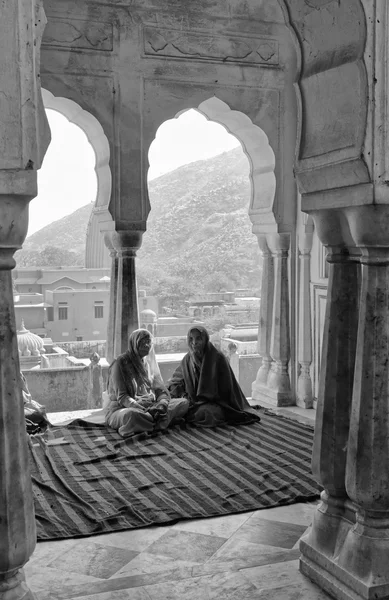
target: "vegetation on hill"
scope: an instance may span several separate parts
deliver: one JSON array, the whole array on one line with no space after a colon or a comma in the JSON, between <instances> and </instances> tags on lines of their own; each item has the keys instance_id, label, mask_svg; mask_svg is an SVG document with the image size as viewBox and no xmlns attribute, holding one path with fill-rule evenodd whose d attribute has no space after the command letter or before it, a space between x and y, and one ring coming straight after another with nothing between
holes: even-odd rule
<instances>
[{"instance_id":1,"label":"vegetation on hill","mask_svg":"<svg viewBox=\"0 0 389 600\"><path fill-rule=\"evenodd\" d=\"M93 203L89 203L70 214L44 227L27 238L23 245L23 249L15 253L15 257L18 267L41 266L49 266L53 267L62 266L83 266L85 262L86 231L89 218L93 208Z\"/></svg>"},{"instance_id":2,"label":"vegetation on hill","mask_svg":"<svg viewBox=\"0 0 389 600\"><path fill-rule=\"evenodd\" d=\"M138 253L137 268L139 286L165 299L165 304L173 309L182 308L183 301L193 295L211 291L232 290L240 287L258 289L260 278L260 259L257 241L251 230L251 223L248 216L248 208L250 196L249 163L240 147L210 159L188 164L149 182L149 192L151 209L141 249ZM71 266L84 264L86 228L93 205L89 204L69 215L45 227L27 238L22 250L16 253L17 266Z\"/></svg>"}]
</instances>

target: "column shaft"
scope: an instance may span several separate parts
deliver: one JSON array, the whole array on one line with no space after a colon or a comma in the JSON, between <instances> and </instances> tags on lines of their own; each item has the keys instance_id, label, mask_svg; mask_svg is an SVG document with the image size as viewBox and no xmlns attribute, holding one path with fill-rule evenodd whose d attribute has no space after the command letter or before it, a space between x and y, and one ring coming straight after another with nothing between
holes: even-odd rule
<instances>
[{"instance_id":1,"label":"column shaft","mask_svg":"<svg viewBox=\"0 0 389 600\"><path fill-rule=\"evenodd\" d=\"M112 244L111 235L107 233L104 237L105 243L109 251L111 259L110 288L109 310L106 345L106 359L110 365L114 357L114 345L115 333L116 311L117 287L118 269L118 259L117 252Z\"/></svg>"},{"instance_id":2,"label":"column shaft","mask_svg":"<svg viewBox=\"0 0 389 600\"><path fill-rule=\"evenodd\" d=\"M258 240L260 250L263 260L262 267L261 296L258 335L258 352L262 360L261 366L259 370L254 384L267 385L267 380L272 360L270 353L271 328L273 305L274 279L273 261L271 253L267 245L265 235L259 235Z\"/></svg>"},{"instance_id":3,"label":"column shaft","mask_svg":"<svg viewBox=\"0 0 389 600\"><path fill-rule=\"evenodd\" d=\"M275 399L278 406L289 405L294 403L291 391L289 374L290 346L289 303L288 251L289 251L290 238L289 234L274 234L268 237L268 243L273 255L274 267L274 292L270 352L273 362L268 376L267 385Z\"/></svg>"},{"instance_id":4,"label":"column shaft","mask_svg":"<svg viewBox=\"0 0 389 600\"><path fill-rule=\"evenodd\" d=\"M367 590L370 598L389 599L389 406L388 402L389 388L389 248L370 248L363 251L362 261L362 278L356 362L346 471L346 490L356 509L356 525L349 530L339 555L339 564L359 582L359 586Z\"/></svg>"},{"instance_id":5,"label":"column shaft","mask_svg":"<svg viewBox=\"0 0 389 600\"><path fill-rule=\"evenodd\" d=\"M128 346L128 338L131 332L139 327L138 295L137 291L136 270L135 261L137 248L140 248L143 232L131 231L126 232L122 231L113 233L112 240L115 248L118 254L118 264L116 296L115 327L114 354L115 357L127 350Z\"/></svg>"},{"instance_id":6,"label":"column shaft","mask_svg":"<svg viewBox=\"0 0 389 600\"><path fill-rule=\"evenodd\" d=\"M310 255L312 244L312 233L304 233L299 240L300 252L299 256L300 270L299 311L299 347L298 358L300 366L300 371L298 380L297 401L297 405L307 408L313 408L313 403L312 382L310 372L310 367L312 360L311 312L310 283Z\"/></svg>"}]
</instances>

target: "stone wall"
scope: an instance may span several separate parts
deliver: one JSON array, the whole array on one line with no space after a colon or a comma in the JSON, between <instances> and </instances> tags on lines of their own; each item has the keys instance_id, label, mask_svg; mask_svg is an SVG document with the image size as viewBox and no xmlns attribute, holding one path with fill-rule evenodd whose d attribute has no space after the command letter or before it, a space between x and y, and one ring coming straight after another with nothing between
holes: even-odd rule
<instances>
[{"instance_id":1,"label":"stone wall","mask_svg":"<svg viewBox=\"0 0 389 600\"><path fill-rule=\"evenodd\" d=\"M186 335L184 336L179 336L159 337L155 338L155 354L163 354L178 353L187 352L188 349L187 344L187 339Z\"/></svg>"},{"instance_id":2,"label":"stone wall","mask_svg":"<svg viewBox=\"0 0 389 600\"><path fill-rule=\"evenodd\" d=\"M89 388L89 368L72 367L70 368L65 368L38 370L31 370L23 371L26 378L29 389L33 399L46 406L47 412L56 412L85 409L87 405L88 392ZM102 373L105 386L106 384L108 369L103 367Z\"/></svg>"},{"instance_id":3,"label":"stone wall","mask_svg":"<svg viewBox=\"0 0 389 600\"><path fill-rule=\"evenodd\" d=\"M102 340L93 340L89 341L84 341L76 342L78 341L60 342L56 343L56 345L64 350L70 354L68 355L78 358L90 358L90 356L93 352L97 352L100 357L105 357L106 351L106 342Z\"/></svg>"},{"instance_id":4,"label":"stone wall","mask_svg":"<svg viewBox=\"0 0 389 600\"><path fill-rule=\"evenodd\" d=\"M87 404L90 376L88 367L73 367L67 368L53 368L41 370L29 370L23 371L31 394L33 399L46 406L48 412L72 411L85 409ZM261 363L261 358L257 355L244 355L239 357L239 382L246 396L251 397L251 387ZM180 362L179 358L166 361L162 360L159 364L163 380L167 382ZM106 389L108 370L108 366L102 366L104 389Z\"/></svg>"},{"instance_id":5,"label":"stone wall","mask_svg":"<svg viewBox=\"0 0 389 600\"><path fill-rule=\"evenodd\" d=\"M239 357L239 382L246 397L252 397L252 384L256 379L257 373L261 365L262 361L261 357L257 354L253 355L246 354Z\"/></svg>"}]
</instances>

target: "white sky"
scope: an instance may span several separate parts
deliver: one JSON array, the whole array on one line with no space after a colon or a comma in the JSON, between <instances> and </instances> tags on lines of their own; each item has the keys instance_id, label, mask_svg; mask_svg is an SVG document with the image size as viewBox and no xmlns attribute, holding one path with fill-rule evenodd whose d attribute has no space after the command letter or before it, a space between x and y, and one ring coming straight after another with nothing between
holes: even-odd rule
<instances>
[{"instance_id":1,"label":"white sky","mask_svg":"<svg viewBox=\"0 0 389 600\"><path fill-rule=\"evenodd\" d=\"M52 139L41 169L38 173L38 196L31 201L28 236L46 225L71 213L96 199L97 183L94 169L95 163L94 152L84 132L77 126L71 123L61 114L52 110L46 110L52 134ZM148 178L152 179L188 163L211 157L231 149L239 145L238 140L227 132L221 125L209 121L194 109L184 113L178 118L167 121L161 125L154 141L150 146L149 157L150 166Z\"/></svg>"}]
</instances>

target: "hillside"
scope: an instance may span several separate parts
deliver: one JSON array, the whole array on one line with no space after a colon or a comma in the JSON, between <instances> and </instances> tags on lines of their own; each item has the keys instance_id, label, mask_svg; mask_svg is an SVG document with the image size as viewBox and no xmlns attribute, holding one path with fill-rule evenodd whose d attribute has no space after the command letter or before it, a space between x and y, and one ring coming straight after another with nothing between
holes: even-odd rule
<instances>
[{"instance_id":1,"label":"hillside","mask_svg":"<svg viewBox=\"0 0 389 600\"><path fill-rule=\"evenodd\" d=\"M250 197L249 164L240 147L215 157L186 165L153 180L148 184L151 210L143 240L142 247L138 253L138 270L139 284L160 295L186 297L192 293L240 287L258 288L259 282L259 253L256 239L251 232L251 225L247 212ZM69 215L43 228L26 239L23 250L15 254L19 266L42 265L42 252L47 265L63 260L62 264L83 264L85 248L85 236L92 205L88 204Z\"/></svg>"},{"instance_id":2,"label":"hillside","mask_svg":"<svg viewBox=\"0 0 389 600\"><path fill-rule=\"evenodd\" d=\"M84 264L85 256L86 233L88 221L93 208L93 203L89 203L74 212L44 227L25 239L22 250L17 252L15 256L18 266L75 266ZM51 258L51 264L43 264L45 258L50 262ZM56 262L61 259L60 265L52 264ZM45 252L45 249L50 249L51 252ZM55 253L56 260L52 257ZM59 251L54 253L55 248Z\"/></svg>"},{"instance_id":3,"label":"hillside","mask_svg":"<svg viewBox=\"0 0 389 600\"><path fill-rule=\"evenodd\" d=\"M149 191L151 209L142 246L138 254L138 272L141 285L149 285L152 291L166 291L167 295L188 295L192 292L216 291L236 287L259 287L259 254L257 241L251 232L251 223L247 214L250 195L249 166L247 158L240 147L210 159L189 164L150 182Z\"/></svg>"}]
</instances>

